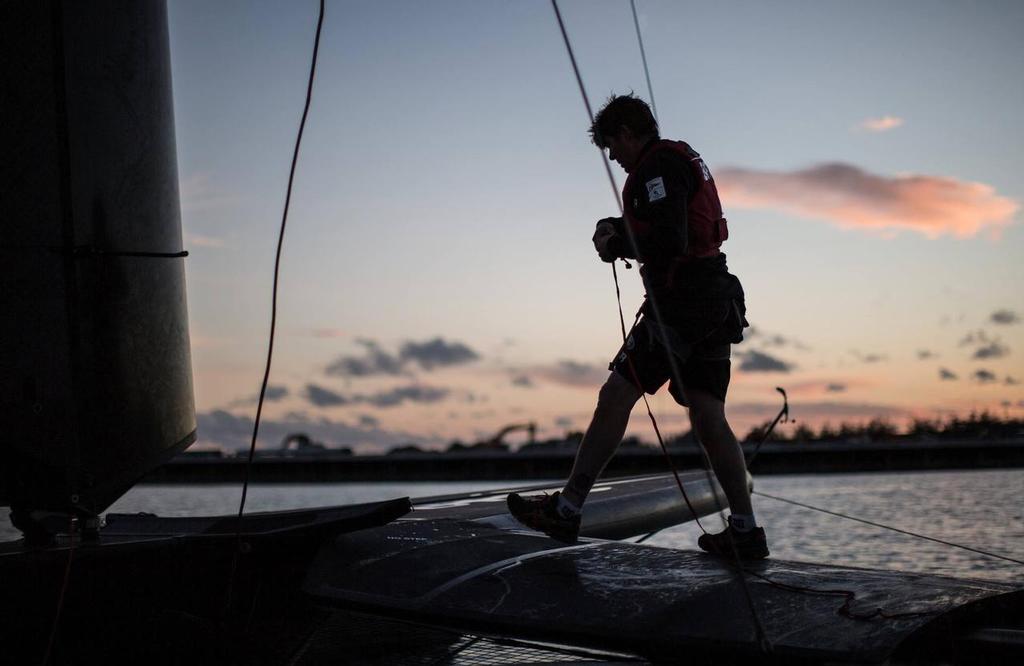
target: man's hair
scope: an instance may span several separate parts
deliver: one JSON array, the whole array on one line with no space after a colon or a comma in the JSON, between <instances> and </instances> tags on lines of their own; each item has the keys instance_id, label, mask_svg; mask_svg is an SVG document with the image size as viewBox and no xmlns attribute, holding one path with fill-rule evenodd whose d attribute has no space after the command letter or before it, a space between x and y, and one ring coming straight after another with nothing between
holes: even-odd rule
<instances>
[{"instance_id":1,"label":"man's hair","mask_svg":"<svg viewBox=\"0 0 1024 666\"><path fill-rule=\"evenodd\" d=\"M657 122L648 104L631 92L625 95L612 95L598 112L589 131L593 144L603 148L603 137L614 137L620 134L623 126L628 128L638 137L650 135L659 137L659 130Z\"/></svg>"}]
</instances>

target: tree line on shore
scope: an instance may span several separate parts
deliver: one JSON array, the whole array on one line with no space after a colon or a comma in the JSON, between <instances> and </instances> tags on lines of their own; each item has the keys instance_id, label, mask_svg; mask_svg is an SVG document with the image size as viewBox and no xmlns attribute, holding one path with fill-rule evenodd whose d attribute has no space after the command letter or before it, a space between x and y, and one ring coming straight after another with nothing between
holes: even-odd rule
<instances>
[{"instance_id":1,"label":"tree line on shore","mask_svg":"<svg viewBox=\"0 0 1024 666\"><path fill-rule=\"evenodd\" d=\"M793 422L777 425L768 441L797 443L808 442L854 442L952 440L988 440L1024 438L1024 419L997 416L987 411L973 412L966 417L952 416L946 419L915 419L903 428L882 417L859 423L842 422L835 426L827 422L816 429L804 423ZM516 448L516 452L574 451L583 437L583 432L571 431L562 438L535 441ZM455 439L442 453L487 452L511 452L513 448L504 442L488 441L469 445ZM668 448L689 447L697 444L692 432L688 431L666 438L665 443ZM771 422L767 421L750 429L740 441L755 444L761 441ZM657 444L649 442L635 436L625 437L620 447L626 449L657 448ZM427 452L413 444L392 448L387 454Z\"/></svg>"},{"instance_id":2,"label":"tree line on shore","mask_svg":"<svg viewBox=\"0 0 1024 666\"><path fill-rule=\"evenodd\" d=\"M980 412L972 412L966 417L954 415L946 419L915 418L903 428L884 418L875 418L863 423L841 423L836 427L827 422L816 430L803 423L798 423L792 428L777 427L770 440L796 442L820 441L873 442L891 440L983 440L1006 439L1024 437L1024 419L1007 417L1001 418L987 410ZM760 442L771 421L753 427L743 438L744 442Z\"/></svg>"},{"instance_id":3,"label":"tree line on shore","mask_svg":"<svg viewBox=\"0 0 1024 666\"><path fill-rule=\"evenodd\" d=\"M807 424L794 421L777 424L768 441L798 444L808 442L854 443L888 441L928 441L963 440L974 441L1024 439L1024 419L998 416L986 410L972 413L965 417L955 416L933 419L917 418L902 427L884 418L876 418L860 423L842 422L836 426L826 422L816 429ZM455 439L443 449L425 449L413 444L396 446L387 451L385 455L417 454L508 453L575 452L584 434L580 431L569 431L563 437L541 440L530 441L517 447L505 443L500 436L470 444ZM353 449L331 447L315 441L303 432L287 435L279 449L262 450L257 453L262 457L320 454L334 455L354 455ZM665 438L667 448L691 448L697 445L696 439L689 430ZM620 450L658 450L658 444L632 435L623 439ZM766 421L750 429L740 440L745 444L758 444L772 422ZM216 458L224 455L222 450L195 450L188 453L190 458Z\"/></svg>"}]
</instances>

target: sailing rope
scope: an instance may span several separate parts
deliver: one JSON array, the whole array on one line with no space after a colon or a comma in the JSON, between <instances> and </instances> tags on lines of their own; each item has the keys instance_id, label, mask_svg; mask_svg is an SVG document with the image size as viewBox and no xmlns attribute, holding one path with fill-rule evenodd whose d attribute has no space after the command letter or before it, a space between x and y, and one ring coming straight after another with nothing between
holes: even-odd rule
<instances>
[{"instance_id":1,"label":"sailing rope","mask_svg":"<svg viewBox=\"0 0 1024 666\"><path fill-rule=\"evenodd\" d=\"M631 8L638 42L641 54L642 62L644 71L652 109L656 122L659 122L658 114L648 66L647 60L637 13L635 0L630 0Z\"/></svg>"},{"instance_id":2,"label":"sailing rope","mask_svg":"<svg viewBox=\"0 0 1024 666\"><path fill-rule=\"evenodd\" d=\"M242 522L250 476L257 440L263 406L271 369L276 327L279 274L283 243L298 157L305 125L310 107L325 9L325 0L319 0L319 10L304 106L293 151L286 192L285 202L276 246L271 305L271 319L266 359L247 462L244 468L244 477L236 524L235 543L222 616L226 617L232 602L233 589L240 556L244 547L242 541Z\"/></svg>"},{"instance_id":3,"label":"sailing rope","mask_svg":"<svg viewBox=\"0 0 1024 666\"><path fill-rule=\"evenodd\" d=\"M631 358L627 354L627 361L637 389L642 397L661 449L683 498L695 521L702 531L707 534L689 499L676 467L668 451L647 397L640 382ZM763 625L757 612L731 531L727 530L732 552L736 561L736 571L753 620L760 650L767 655L772 649ZM557 1L551 0L553 8L591 126L594 122L594 115ZM624 215L624 208L608 157L601 147L597 146L621 215ZM617 271L612 261L613 273L620 323L622 329L624 350L628 344L623 314ZM713 486L709 457L701 444L709 488L720 512L725 511ZM665 330L659 306L652 290L645 285L645 291L659 329ZM624 228L633 253L637 258L642 257L632 226L627 223ZM670 352L666 354L674 381L682 385L680 373L675 355ZM640 316L639 312L634 325ZM637 28L639 36L639 23Z\"/></svg>"},{"instance_id":4,"label":"sailing rope","mask_svg":"<svg viewBox=\"0 0 1024 666\"><path fill-rule=\"evenodd\" d=\"M879 528L930 541L1018 564L1024 565L1024 561L971 547L903 529L842 513L829 510L782 497L754 490L752 493L767 498L801 507L807 509L858 522Z\"/></svg>"},{"instance_id":5,"label":"sailing rope","mask_svg":"<svg viewBox=\"0 0 1024 666\"><path fill-rule=\"evenodd\" d=\"M68 588L75 551L75 525L76 519L73 515L69 517L68 534L68 552L62 581L60 589L54 619L50 631L45 652L41 664L45 666L49 663L57 634L64 606L66 594Z\"/></svg>"}]
</instances>

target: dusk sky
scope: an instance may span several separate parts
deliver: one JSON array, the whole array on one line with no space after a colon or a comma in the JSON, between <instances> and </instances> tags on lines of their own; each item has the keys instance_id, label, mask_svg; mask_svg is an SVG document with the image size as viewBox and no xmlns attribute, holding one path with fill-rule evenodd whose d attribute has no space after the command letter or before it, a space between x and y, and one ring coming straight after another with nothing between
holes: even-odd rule
<instances>
[{"instance_id":1,"label":"dusk sky","mask_svg":"<svg viewBox=\"0 0 1024 666\"><path fill-rule=\"evenodd\" d=\"M943 417L979 409L1024 416L1024 212L1024 142L1020 122L1024 101L1024 2L660 2L637 0L663 137L684 139L702 153L718 183L732 235L722 249L745 288L751 330L735 349L727 412L739 436L778 411L776 385L788 389L793 417L807 423ZM410 442L431 447L489 437L506 424L535 421L541 438L584 428L621 337L610 266L599 261L590 241L596 220L617 213L549 1L328 2L312 104L299 161L283 255L277 343L260 446L277 446L285 433L306 432L321 442L368 452ZM300 120L316 22L317 2L171 0L169 4L177 141L200 444L247 446L269 330L273 256L295 134ZM629 90L648 98L629 0L560 2L592 103ZM665 432L685 430L685 413L663 390L651 401ZM631 320L643 294L638 276L619 265L625 313ZM654 441L645 413L636 409L630 432Z\"/></svg>"}]
</instances>

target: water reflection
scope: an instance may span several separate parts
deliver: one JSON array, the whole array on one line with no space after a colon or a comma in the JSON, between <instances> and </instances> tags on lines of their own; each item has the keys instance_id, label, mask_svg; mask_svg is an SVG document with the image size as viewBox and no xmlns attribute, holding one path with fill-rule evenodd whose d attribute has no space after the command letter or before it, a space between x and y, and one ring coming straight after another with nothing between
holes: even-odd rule
<instances>
[{"instance_id":1,"label":"water reflection","mask_svg":"<svg viewBox=\"0 0 1024 666\"><path fill-rule=\"evenodd\" d=\"M756 477L756 490L1024 560L1024 473L1020 470L991 471L888 473L815 476L778 476ZM754 497L759 521L767 528L772 557L861 567L914 571L1024 583L1024 567L760 497ZM401 496L419 497L504 488L516 482L425 482L291 485L258 485L251 487L246 511L261 511L377 501ZM238 510L239 486L137 486L111 508L115 512L145 511L170 516L201 514L229 514ZM699 529L693 523L664 530L645 543L662 547L695 549ZM0 542L18 537L4 514L0 518ZM709 531L721 529L721 517L711 516L702 520Z\"/></svg>"}]
</instances>

